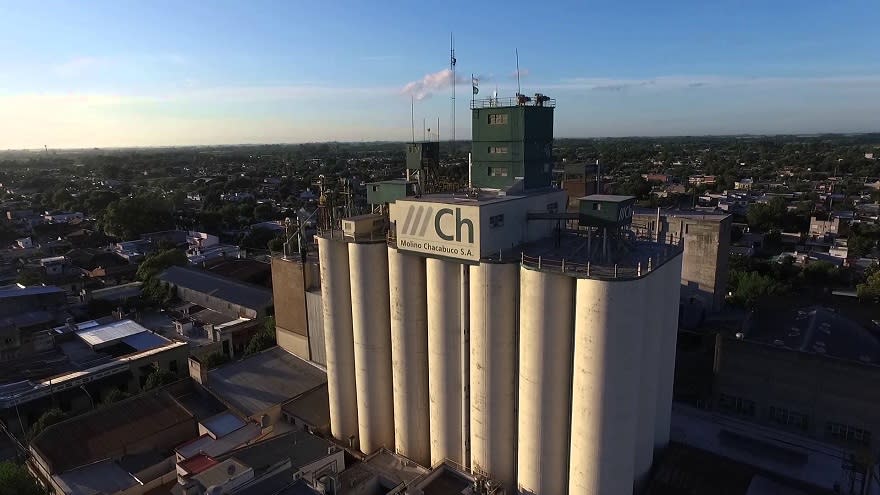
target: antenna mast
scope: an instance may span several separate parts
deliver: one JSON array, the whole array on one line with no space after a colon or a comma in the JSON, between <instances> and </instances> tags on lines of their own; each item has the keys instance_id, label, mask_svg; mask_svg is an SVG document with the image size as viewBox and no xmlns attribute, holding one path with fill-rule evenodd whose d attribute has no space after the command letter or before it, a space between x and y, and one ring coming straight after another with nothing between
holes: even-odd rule
<instances>
[{"instance_id":1,"label":"antenna mast","mask_svg":"<svg viewBox=\"0 0 880 495\"><path fill-rule=\"evenodd\" d=\"M450 155L454 155L455 145L455 129L456 125L455 120L455 92L456 78L455 74L456 60L454 52L454 41L453 34L450 32L450 68L452 75L452 84L451 82L452 90L451 100L452 128L451 134L452 140Z\"/></svg>"},{"instance_id":2,"label":"antenna mast","mask_svg":"<svg viewBox=\"0 0 880 495\"><path fill-rule=\"evenodd\" d=\"M520 71L518 55L518 48L515 49L516 62L516 66L517 88L517 94L519 95L521 94L520 75Z\"/></svg>"},{"instance_id":3,"label":"antenna mast","mask_svg":"<svg viewBox=\"0 0 880 495\"><path fill-rule=\"evenodd\" d=\"M415 141L414 117L414 97L415 96L411 95L411 121L412 139L413 144Z\"/></svg>"}]
</instances>

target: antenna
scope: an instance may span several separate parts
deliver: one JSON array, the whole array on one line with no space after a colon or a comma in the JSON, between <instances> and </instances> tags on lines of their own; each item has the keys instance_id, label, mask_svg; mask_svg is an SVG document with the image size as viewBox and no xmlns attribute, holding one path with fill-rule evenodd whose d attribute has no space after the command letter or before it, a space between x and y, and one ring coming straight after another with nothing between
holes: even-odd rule
<instances>
[{"instance_id":1,"label":"antenna","mask_svg":"<svg viewBox=\"0 0 880 495\"><path fill-rule=\"evenodd\" d=\"M452 33L450 33L450 68L452 75L452 93L451 98L452 130L451 135L452 141L450 154L454 156L455 144L455 129L456 125L455 116L455 89L456 79L455 74L456 60L454 52L454 38Z\"/></svg>"},{"instance_id":2,"label":"antenna","mask_svg":"<svg viewBox=\"0 0 880 495\"><path fill-rule=\"evenodd\" d=\"M517 95L521 94L520 75L520 71L518 53L518 49L515 49L516 62L516 66L517 88Z\"/></svg>"},{"instance_id":3,"label":"antenna","mask_svg":"<svg viewBox=\"0 0 880 495\"><path fill-rule=\"evenodd\" d=\"M414 118L414 97L411 93L411 120L412 138L412 142L415 142Z\"/></svg>"},{"instance_id":4,"label":"antenna","mask_svg":"<svg viewBox=\"0 0 880 495\"><path fill-rule=\"evenodd\" d=\"M426 120L427 119L423 118L423 140L421 141L425 142L426 140Z\"/></svg>"}]
</instances>

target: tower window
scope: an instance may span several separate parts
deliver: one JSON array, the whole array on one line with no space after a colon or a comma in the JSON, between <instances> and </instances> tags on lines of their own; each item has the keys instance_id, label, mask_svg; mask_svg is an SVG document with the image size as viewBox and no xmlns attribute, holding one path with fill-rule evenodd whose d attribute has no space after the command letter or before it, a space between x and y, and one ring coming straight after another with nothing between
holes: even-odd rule
<instances>
[{"instance_id":1,"label":"tower window","mask_svg":"<svg viewBox=\"0 0 880 495\"><path fill-rule=\"evenodd\" d=\"M504 167L488 167L488 175L491 177L508 177L508 168Z\"/></svg>"},{"instance_id":2,"label":"tower window","mask_svg":"<svg viewBox=\"0 0 880 495\"><path fill-rule=\"evenodd\" d=\"M488 125L506 125L508 122L508 114L488 114Z\"/></svg>"},{"instance_id":3,"label":"tower window","mask_svg":"<svg viewBox=\"0 0 880 495\"><path fill-rule=\"evenodd\" d=\"M508 152L508 147L506 146L492 146L488 147L488 153L491 154L507 154Z\"/></svg>"},{"instance_id":4,"label":"tower window","mask_svg":"<svg viewBox=\"0 0 880 495\"><path fill-rule=\"evenodd\" d=\"M503 213L498 215L490 216L489 219L489 223L491 228L495 228L502 227L504 224L504 217Z\"/></svg>"}]
</instances>

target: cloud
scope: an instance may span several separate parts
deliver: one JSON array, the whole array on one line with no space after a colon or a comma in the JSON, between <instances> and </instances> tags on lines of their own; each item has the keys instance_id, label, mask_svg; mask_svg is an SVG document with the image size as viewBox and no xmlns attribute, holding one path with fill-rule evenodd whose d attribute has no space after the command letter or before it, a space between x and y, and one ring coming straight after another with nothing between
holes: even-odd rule
<instances>
[{"instance_id":1,"label":"cloud","mask_svg":"<svg viewBox=\"0 0 880 495\"><path fill-rule=\"evenodd\" d=\"M100 57L81 56L73 58L54 67L54 72L59 75L65 77L77 77L89 71L95 70L108 64L108 60Z\"/></svg>"},{"instance_id":2,"label":"cloud","mask_svg":"<svg viewBox=\"0 0 880 495\"><path fill-rule=\"evenodd\" d=\"M401 94L409 95L418 100L422 100L431 97L434 92L450 88L453 82L453 72L449 69L444 69L437 72L427 74L421 79L407 83L401 90ZM463 84L466 80L460 76L456 76L455 84Z\"/></svg>"},{"instance_id":3,"label":"cloud","mask_svg":"<svg viewBox=\"0 0 880 495\"><path fill-rule=\"evenodd\" d=\"M568 78L555 83L540 86L545 89L575 89L597 91L619 92L640 90L653 91L687 90L710 87L717 88L744 87L766 89L781 89L797 87L858 87L871 88L880 83L880 75L844 76L817 76L795 77L755 76L757 77L705 75L697 76L681 75L679 76L660 76L646 79L606 78Z\"/></svg>"}]
</instances>

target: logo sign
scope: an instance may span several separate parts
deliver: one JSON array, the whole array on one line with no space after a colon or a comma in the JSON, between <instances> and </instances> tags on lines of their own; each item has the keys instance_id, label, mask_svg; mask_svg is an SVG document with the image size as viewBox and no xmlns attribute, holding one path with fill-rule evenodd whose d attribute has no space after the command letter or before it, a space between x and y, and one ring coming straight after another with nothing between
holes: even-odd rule
<instances>
[{"instance_id":1,"label":"logo sign","mask_svg":"<svg viewBox=\"0 0 880 495\"><path fill-rule=\"evenodd\" d=\"M451 205L443 203L411 202L398 201L391 206L391 220L396 226L397 247L402 250L412 251L453 258L472 260L479 260L479 211L476 207Z\"/></svg>"},{"instance_id":2,"label":"logo sign","mask_svg":"<svg viewBox=\"0 0 880 495\"><path fill-rule=\"evenodd\" d=\"M631 204L627 204L629 205L624 206L619 209L618 216L618 221L622 221L627 220L632 218L633 212L633 208Z\"/></svg>"}]
</instances>

